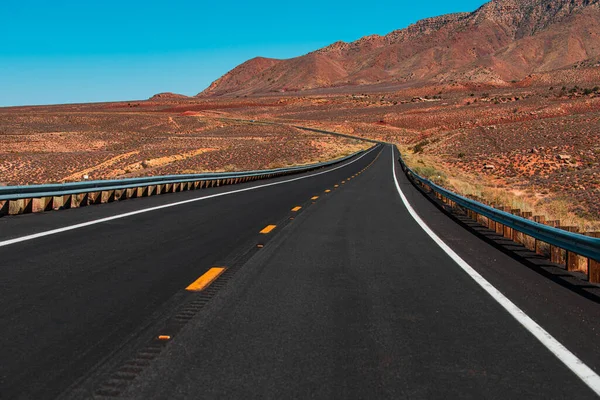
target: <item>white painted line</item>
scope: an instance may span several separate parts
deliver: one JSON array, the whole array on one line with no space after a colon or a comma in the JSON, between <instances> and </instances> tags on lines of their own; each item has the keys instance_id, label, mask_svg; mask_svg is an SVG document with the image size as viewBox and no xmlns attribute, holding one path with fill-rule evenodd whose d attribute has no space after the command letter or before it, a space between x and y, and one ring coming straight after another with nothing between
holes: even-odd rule
<instances>
[{"instance_id":1,"label":"white painted line","mask_svg":"<svg viewBox=\"0 0 600 400\"><path fill-rule=\"evenodd\" d=\"M293 178L288 180L270 183L247 188L229 191L192 199L167 204L134 211L90 221L55 229L6 240L0 242L0 247L6 246L39 238L56 234L81 228L110 221L167 208L209 199L258 189L271 186L279 185L309 178L320 175L325 174L350 165L373 151L375 146L368 151L355 159L349 162L331 169L324 171L301 177Z\"/></svg>"},{"instance_id":2,"label":"white painted line","mask_svg":"<svg viewBox=\"0 0 600 400\"><path fill-rule=\"evenodd\" d=\"M411 206L401 189L396 178L396 162L392 146L392 167L394 183L402 201L410 214L421 227L446 254L454 261L480 286L526 329L532 334L565 365L574 373L591 389L600 397L600 376L597 374L531 318L484 278L472 267L457 254L430 229Z\"/></svg>"}]
</instances>

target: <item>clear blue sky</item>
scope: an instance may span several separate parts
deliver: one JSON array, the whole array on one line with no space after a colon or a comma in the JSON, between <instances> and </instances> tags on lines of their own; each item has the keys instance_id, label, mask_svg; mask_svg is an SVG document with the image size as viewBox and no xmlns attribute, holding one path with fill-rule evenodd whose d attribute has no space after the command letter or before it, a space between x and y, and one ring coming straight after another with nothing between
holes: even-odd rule
<instances>
[{"instance_id":1,"label":"clear blue sky","mask_svg":"<svg viewBox=\"0 0 600 400\"><path fill-rule=\"evenodd\" d=\"M352 41L369 34L386 34L423 18L458 11L471 11L483 4L484 0L430 1L319 1L307 0L300 2L265 1L249 2L172 0L168 1L110 0L93 1L79 0L3 0L1 5L0 42L0 106L144 99L158 92L169 91L191 95L198 93L220 76L243 61L256 56L287 58L301 55L339 40Z\"/></svg>"}]
</instances>

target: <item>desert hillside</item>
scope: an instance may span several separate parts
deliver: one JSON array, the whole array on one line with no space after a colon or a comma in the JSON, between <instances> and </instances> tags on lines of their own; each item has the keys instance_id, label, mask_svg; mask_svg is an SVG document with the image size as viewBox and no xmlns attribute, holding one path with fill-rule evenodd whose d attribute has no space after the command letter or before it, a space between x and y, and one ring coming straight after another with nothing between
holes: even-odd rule
<instances>
[{"instance_id":1,"label":"desert hillside","mask_svg":"<svg viewBox=\"0 0 600 400\"><path fill-rule=\"evenodd\" d=\"M364 37L352 43L338 42L300 57L282 60L257 57L242 64L212 83L200 96L265 94L279 92L294 92L318 88L394 85L398 87L436 82L447 83L475 82L500 86L507 83L524 79L532 74L572 68L584 64L595 68L600 52L600 0L493 0L473 12L452 14L422 20L404 29L394 31L384 36L374 35Z\"/></svg>"}]
</instances>

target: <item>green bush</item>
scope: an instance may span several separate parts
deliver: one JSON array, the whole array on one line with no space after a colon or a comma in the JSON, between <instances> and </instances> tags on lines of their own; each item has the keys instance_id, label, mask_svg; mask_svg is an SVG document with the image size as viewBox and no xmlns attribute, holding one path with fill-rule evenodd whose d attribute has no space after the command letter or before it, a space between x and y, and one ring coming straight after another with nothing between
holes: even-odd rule
<instances>
[{"instance_id":1,"label":"green bush","mask_svg":"<svg viewBox=\"0 0 600 400\"><path fill-rule=\"evenodd\" d=\"M429 140L426 139L416 144L412 149L414 153L422 153L424 149L425 146L429 144Z\"/></svg>"}]
</instances>

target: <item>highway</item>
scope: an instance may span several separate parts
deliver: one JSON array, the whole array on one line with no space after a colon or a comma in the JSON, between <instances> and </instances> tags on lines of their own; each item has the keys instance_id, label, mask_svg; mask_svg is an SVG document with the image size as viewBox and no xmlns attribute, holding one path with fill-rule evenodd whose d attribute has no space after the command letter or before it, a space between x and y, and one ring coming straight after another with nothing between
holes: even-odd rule
<instances>
[{"instance_id":1,"label":"highway","mask_svg":"<svg viewBox=\"0 0 600 400\"><path fill-rule=\"evenodd\" d=\"M252 183L157 196L64 211L0 218L0 327L0 399L156 398L165 399L226 398L512 398L596 398L600 390L600 304L561 285L484 241L442 212L411 185L400 169L391 146L379 145L368 153L328 169ZM195 281L217 268L223 273L200 291L185 290Z\"/></svg>"}]
</instances>

